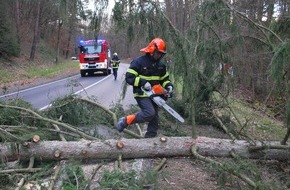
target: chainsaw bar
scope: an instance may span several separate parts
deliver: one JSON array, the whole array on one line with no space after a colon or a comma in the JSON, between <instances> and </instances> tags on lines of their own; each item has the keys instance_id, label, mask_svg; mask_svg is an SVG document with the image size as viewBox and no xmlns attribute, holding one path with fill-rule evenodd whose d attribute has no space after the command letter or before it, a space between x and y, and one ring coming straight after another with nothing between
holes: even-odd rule
<instances>
[{"instance_id":1,"label":"chainsaw bar","mask_svg":"<svg viewBox=\"0 0 290 190\"><path fill-rule=\"evenodd\" d=\"M167 104L165 100L159 96L158 96L151 90L148 91L142 88L141 88L143 92L147 94L159 107L162 107L175 118L179 121L183 123L184 122L184 118L183 118L172 108L168 105Z\"/></svg>"},{"instance_id":2,"label":"chainsaw bar","mask_svg":"<svg viewBox=\"0 0 290 190\"><path fill-rule=\"evenodd\" d=\"M152 97L152 99L158 106L162 107L169 113L179 121L183 123L184 123L184 119L172 108L167 104L166 105L166 101L160 97L158 96L154 96L156 97Z\"/></svg>"}]
</instances>

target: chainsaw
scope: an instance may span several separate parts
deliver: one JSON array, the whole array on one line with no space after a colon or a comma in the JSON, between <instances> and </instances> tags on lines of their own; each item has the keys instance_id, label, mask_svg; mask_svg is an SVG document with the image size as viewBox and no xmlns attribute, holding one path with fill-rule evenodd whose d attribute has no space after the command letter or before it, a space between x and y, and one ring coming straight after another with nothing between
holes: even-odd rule
<instances>
[{"instance_id":1,"label":"chainsaw","mask_svg":"<svg viewBox=\"0 0 290 190\"><path fill-rule=\"evenodd\" d=\"M142 91L146 94L160 107L162 107L175 118L179 121L183 123L184 121L184 119L173 109L168 105L162 96L166 97L170 97L170 94L159 84L152 86L151 90L147 90L142 87L141 86Z\"/></svg>"}]
</instances>

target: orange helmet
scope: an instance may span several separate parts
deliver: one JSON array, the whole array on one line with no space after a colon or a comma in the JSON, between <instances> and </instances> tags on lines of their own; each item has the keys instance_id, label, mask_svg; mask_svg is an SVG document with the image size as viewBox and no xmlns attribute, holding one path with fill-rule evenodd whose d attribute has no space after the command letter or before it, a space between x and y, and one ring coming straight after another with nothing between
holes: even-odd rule
<instances>
[{"instance_id":1,"label":"orange helmet","mask_svg":"<svg viewBox=\"0 0 290 190\"><path fill-rule=\"evenodd\" d=\"M153 54L156 49L158 51L165 54L167 53L166 50L166 46L164 41L160 38L156 38L154 39L150 42L148 46L140 50L142 52Z\"/></svg>"}]
</instances>

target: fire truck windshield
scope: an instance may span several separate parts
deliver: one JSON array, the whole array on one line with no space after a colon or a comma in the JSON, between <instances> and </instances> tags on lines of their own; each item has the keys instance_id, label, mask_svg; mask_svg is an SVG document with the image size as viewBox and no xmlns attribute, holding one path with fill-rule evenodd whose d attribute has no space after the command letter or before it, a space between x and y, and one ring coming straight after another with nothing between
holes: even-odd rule
<instances>
[{"instance_id":1,"label":"fire truck windshield","mask_svg":"<svg viewBox=\"0 0 290 190\"><path fill-rule=\"evenodd\" d=\"M96 53L100 53L102 49L102 46L100 45L85 45L83 46L85 50L84 54L85 53L91 54Z\"/></svg>"}]
</instances>

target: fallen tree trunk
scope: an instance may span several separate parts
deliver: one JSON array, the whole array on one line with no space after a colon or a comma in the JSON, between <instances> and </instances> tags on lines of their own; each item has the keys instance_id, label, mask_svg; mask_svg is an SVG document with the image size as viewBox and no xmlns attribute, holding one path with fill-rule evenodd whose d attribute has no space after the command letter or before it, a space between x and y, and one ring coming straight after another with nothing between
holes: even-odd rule
<instances>
[{"instance_id":1,"label":"fallen tree trunk","mask_svg":"<svg viewBox=\"0 0 290 190\"><path fill-rule=\"evenodd\" d=\"M204 156L225 157L230 157L233 150L236 154L247 158L262 159L289 160L289 155L290 145L280 145L280 142L276 141L269 141L262 143L256 141L256 146L263 148L253 149L253 146L244 140L238 140L234 141L229 139L221 139L201 137L194 139L190 137L164 137L162 138L140 139L104 140L106 141L70 141L66 142L60 141L42 141L37 143L29 142L22 144L10 143L0 144L0 155L2 159L13 160L19 159L26 160L33 156L37 159L46 160L80 159L117 159L119 154L121 153L123 158L135 158L162 157L185 156L192 156L191 149L192 145L195 145L199 154Z\"/></svg>"}]
</instances>

